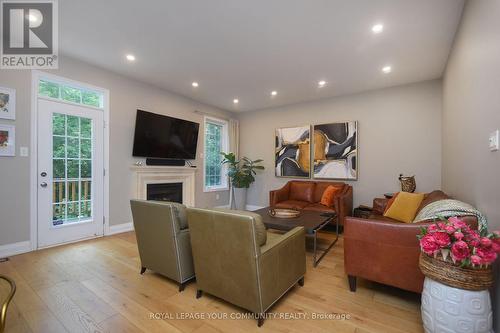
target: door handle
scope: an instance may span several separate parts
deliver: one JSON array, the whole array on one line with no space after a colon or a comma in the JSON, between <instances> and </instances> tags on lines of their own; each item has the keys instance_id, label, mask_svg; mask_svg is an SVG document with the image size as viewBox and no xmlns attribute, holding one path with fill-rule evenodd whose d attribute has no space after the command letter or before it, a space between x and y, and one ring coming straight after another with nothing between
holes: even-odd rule
<instances>
[{"instance_id":1,"label":"door handle","mask_svg":"<svg viewBox=\"0 0 500 333\"><path fill-rule=\"evenodd\" d=\"M46 188L47 187L47 183L45 182L43 182L39 185L43 188Z\"/></svg>"}]
</instances>

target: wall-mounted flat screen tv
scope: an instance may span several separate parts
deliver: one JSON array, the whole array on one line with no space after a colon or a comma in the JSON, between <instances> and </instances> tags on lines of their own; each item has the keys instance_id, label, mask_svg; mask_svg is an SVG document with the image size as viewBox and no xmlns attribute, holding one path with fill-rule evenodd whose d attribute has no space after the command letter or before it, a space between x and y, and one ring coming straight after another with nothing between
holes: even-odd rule
<instances>
[{"instance_id":1,"label":"wall-mounted flat screen tv","mask_svg":"<svg viewBox=\"0 0 500 333\"><path fill-rule=\"evenodd\" d=\"M152 158L179 159L196 159L196 154L199 129L199 124L194 122L157 114L140 110L137 111L133 150L133 156Z\"/></svg>"}]
</instances>

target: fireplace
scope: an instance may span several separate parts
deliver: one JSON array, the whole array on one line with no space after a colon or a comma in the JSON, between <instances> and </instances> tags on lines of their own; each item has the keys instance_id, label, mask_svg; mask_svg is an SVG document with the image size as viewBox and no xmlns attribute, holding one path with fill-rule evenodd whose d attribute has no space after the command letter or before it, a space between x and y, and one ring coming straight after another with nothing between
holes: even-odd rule
<instances>
[{"instance_id":1,"label":"fireplace","mask_svg":"<svg viewBox=\"0 0 500 333\"><path fill-rule=\"evenodd\" d=\"M166 201L181 203L183 203L183 183L180 182L176 183L153 183L147 184L147 200Z\"/></svg>"}]
</instances>

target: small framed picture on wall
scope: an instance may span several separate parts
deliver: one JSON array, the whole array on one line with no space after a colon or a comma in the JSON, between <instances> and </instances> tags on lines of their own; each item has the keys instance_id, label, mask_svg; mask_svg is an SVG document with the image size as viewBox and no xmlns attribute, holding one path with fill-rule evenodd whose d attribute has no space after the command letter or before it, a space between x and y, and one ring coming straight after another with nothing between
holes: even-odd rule
<instances>
[{"instance_id":1,"label":"small framed picture on wall","mask_svg":"<svg viewBox=\"0 0 500 333\"><path fill-rule=\"evenodd\" d=\"M4 87L0 87L0 119L4 119L15 120L16 106L16 93L15 89L6 88Z\"/></svg>"},{"instance_id":2,"label":"small framed picture on wall","mask_svg":"<svg viewBox=\"0 0 500 333\"><path fill-rule=\"evenodd\" d=\"M15 156L15 126L9 125L0 124L0 156Z\"/></svg>"}]
</instances>

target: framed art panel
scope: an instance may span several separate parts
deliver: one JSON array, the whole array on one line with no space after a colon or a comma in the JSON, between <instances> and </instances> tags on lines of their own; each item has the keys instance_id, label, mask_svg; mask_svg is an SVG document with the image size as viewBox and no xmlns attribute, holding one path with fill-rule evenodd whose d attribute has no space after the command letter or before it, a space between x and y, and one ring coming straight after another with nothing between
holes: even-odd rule
<instances>
[{"instance_id":1,"label":"framed art panel","mask_svg":"<svg viewBox=\"0 0 500 333\"><path fill-rule=\"evenodd\" d=\"M275 129L275 175L278 177L303 178L310 178L310 151L311 147L310 142L310 125L296 127L282 128Z\"/></svg>"},{"instance_id":2,"label":"framed art panel","mask_svg":"<svg viewBox=\"0 0 500 333\"><path fill-rule=\"evenodd\" d=\"M15 126L9 125L0 124L0 156L15 156Z\"/></svg>"},{"instance_id":3,"label":"framed art panel","mask_svg":"<svg viewBox=\"0 0 500 333\"><path fill-rule=\"evenodd\" d=\"M15 120L16 106L16 91L13 89L2 87L0 87L0 119L4 119Z\"/></svg>"},{"instance_id":4,"label":"framed art panel","mask_svg":"<svg viewBox=\"0 0 500 333\"><path fill-rule=\"evenodd\" d=\"M313 130L313 145L314 149L313 156L313 177L317 179L357 180L359 163L358 160L358 126L357 121L342 122L326 124L314 125Z\"/></svg>"}]
</instances>

